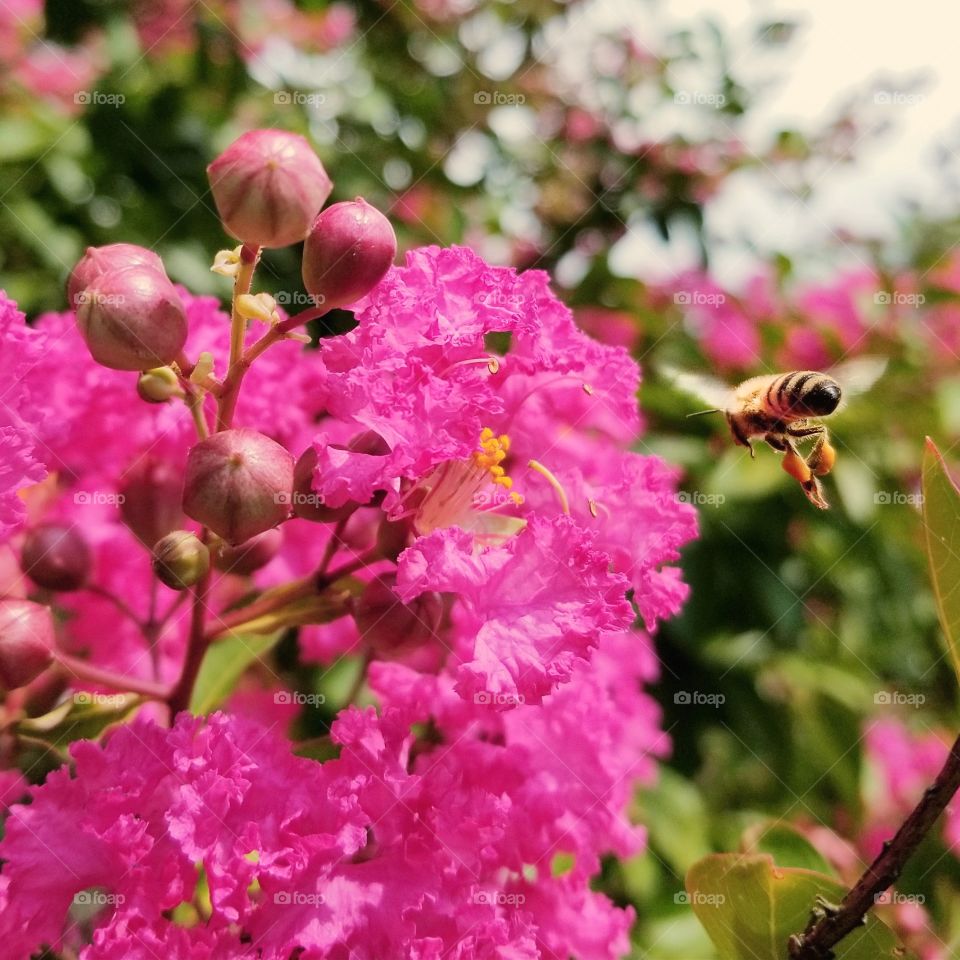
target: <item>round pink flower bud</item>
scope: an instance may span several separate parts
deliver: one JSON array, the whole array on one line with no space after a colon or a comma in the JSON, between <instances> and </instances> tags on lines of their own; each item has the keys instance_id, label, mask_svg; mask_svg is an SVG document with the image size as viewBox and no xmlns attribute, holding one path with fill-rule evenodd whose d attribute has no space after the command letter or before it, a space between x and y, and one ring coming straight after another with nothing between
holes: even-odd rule
<instances>
[{"instance_id":1,"label":"round pink flower bud","mask_svg":"<svg viewBox=\"0 0 960 960\"><path fill-rule=\"evenodd\" d=\"M296 462L294 473L292 500L291 504L294 515L305 520L321 523L332 523L348 517L359 505L353 501L335 508L328 507L322 503L321 495L313 490L313 479L318 457L316 449L312 446L307 448Z\"/></svg>"},{"instance_id":2,"label":"round pink flower bud","mask_svg":"<svg viewBox=\"0 0 960 960\"><path fill-rule=\"evenodd\" d=\"M166 276L161 258L151 250L134 244L118 243L97 247L89 247L84 255L76 264L68 280L67 291L69 307L76 309L79 295L104 274L136 266L148 267Z\"/></svg>"},{"instance_id":3,"label":"round pink flower bud","mask_svg":"<svg viewBox=\"0 0 960 960\"><path fill-rule=\"evenodd\" d=\"M306 290L326 308L333 309L354 303L369 292L383 277L393 262L397 248L396 237L392 226L385 216L361 198L354 201L334 204L320 214L313 223L303 249L302 275Z\"/></svg>"},{"instance_id":4,"label":"round pink flower bud","mask_svg":"<svg viewBox=\"0 0 960 960\"><path fill-rule=\"evenodd\" d=\"M216 568L224 572L242 576L249 575L269 563L278 552L283 540L282 532L277 529L270 529L239 545L232 545L222 542L213 551L213 563Z\"/></svg>"},{"instance_id":5,"label":"round pink flower bud","mask_svg":"<svg viewBox=\"0 0 960 960\"><path fill-rule=\"evenodd\" d=\"M81 532L74 527L58 523L45 523L31 529L26 533L21 552L21 569L37 586L56 591L69 591L78 589L86 582L91 566L90 550Z\"/></svg>"},{"instance_id":6,"label":"round pink flower bud","mask_svg":"<svg viewBox=\"0 0 960 960\"><path fill-rule=\"evenodd\" d=\"M187 321L183 305L175 288L163 273L149 267L137 266L103 274L77 296L76 318L80 330L94 359L102 365L112 369L141 371L169 364L181 353L187 336Z\"/></svg>"},{"instance_id":7,"label":"round pink flower bud","mask_svg":"<svg viewBox=\"0 0 960 960\"><path fill-rule=\"evenodd\" d=\"M262 129L244 133L210 164L207 171L216 207L227 232L247 244L266 247L283 247L303 240L317 214L330 195L332 183L321 162L305 138L282 130Z\"/></svg>"},{"instance_id":8,"label":"round pink flower bud","mask_svg":"<svg viewBox=\"0 0 960 960\"><path fill-rule=\"evenodd\" d=\"M152 567L158 579L173 590L185 590L197 583L206 575L210 567L210 555L207 546L194 534L188 531L178 530L166 535L155 544L152 551Z\"/></svg>"},{"instance_id":9,"label":"round pink flower bud","mask_svg":"<svg viewBox=\"0 0 960 960\"><path fill-rule=\"evenodd\" d=\"M182 508L183 479L181 471L168 461L153 453L147 452L138 457L122 476L119 491L122 497L119 508L122 519L142 543L149 548L167 534L184 526L185 519Z\"/></svg>"},{"instance_id":10,"label":"round pink flower bud","mask_svg":"<svg viewBox=\"0 0 960 960\"><path fill-rule=\"evenodd\" d=\"M10 690L25 686L42 673L52 663L55 644L54 624L49 608L26 600L10 599L0 601L0 688Z\"/></svg>"},{"instance_id":11,"label":"round pink flower bud","mask_svg":"<svg viewBox=\"0 0 960 960\"><path fill-rule=\"evenodd\" d=\"M241 428L219 432L195 445L188 455L184 484L183 508L187 515L232 544L239 544L279 524L289 516L293 484L294 462L292 456L279 444L257 431Z\"/></svg>"}]
</instances>

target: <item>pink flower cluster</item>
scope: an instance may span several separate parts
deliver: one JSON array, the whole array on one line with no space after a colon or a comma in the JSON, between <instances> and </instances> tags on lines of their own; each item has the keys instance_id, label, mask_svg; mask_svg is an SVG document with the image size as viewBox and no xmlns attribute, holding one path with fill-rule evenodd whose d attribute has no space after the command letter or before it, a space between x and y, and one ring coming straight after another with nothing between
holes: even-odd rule
<instances>
[{"instance_id":1,"label":"pink flower cluster","mask_svg":"<svg viewBox=\"0 0 960 960\"><path fill-rule=\"evenodd\" d=\"M6 0L0 7L0 70L5 76L5 85L12 89L22 87L41 100L68 113L78 113L88 101L92 86L103 71L101 39L95 32L84 38L82 44L74 48L68 48L43 38L44 24L44 5L42 0Z\"/></svg>"},{"instance_id":2,"label":"pink flower cluster","mask_svg":"<svg viewBox=\"0 0 960 960\"><path fill-rule=\"evenodd\" d=\"M296 757L282 734L291 712L238 694L228 712L198 719L182 712L167 730L148 709L98 742L72 744L73 769L57 770L10 811L0 850L0 933L8 956L25 958L45 945L92 958L151 957L160 952L186 957L477 956L612 958L626 953L632 915L590 888L604 854L641 850L645 833L626 816L631 794L667 749L656 705L641 688L658 676L649 635L632 628L637 610L648 630L677 611L687 593L672 562L696 530L694 511L675 497L676 472L656 457L629 451L643 440L636 400L639 372L625 349L598 344L580 331L541 273L491 267L466 248L414 250L354 307L357 327L312 349L282 338L255 361L245 380L232 426L255 428L292 454L316 457L300 495L318 504L329 523L291 517L277 529L277 555L253 574L216 573L207 596L211 627L228 622L240 597L329 566L351 566L362 588L353 616L300 628L300 657L326 663L345 653L363 655L380 710L346 707L332 727L338 758L321 763ZM3 381L17 384L4 402L0 430L14 442L0 479L4 549L16 557L25 529L53 520L81 530L93 555L88 587L56 596L60 647L105 669L162 684L176 681L187 645L189 609L151 576L149 548L130 527L131 479L152 464L163 477L179 477L196 436L182 404L139 402L133 374L93 363L71 313L45 315L31 331L8 301L2 301ZM185 355L226 356L231 322L214 301L178 290L189 330ZM30 582L9 563L0 570L5 595L36 597ZM151 644L144 639L143 622L160 625ZM172 526L198 529L180 515Z\"/></svg>"},{"instance_id":3,"label":"pink flower cluster","mask_svg":"<svg viewBox=\"0 0 960 960\"><path fill-rule=\"evenodd\" d=\"M937 731L921 734L914 733L894 718L875 720L866 731L865 739L866 757L877 779L874 790L870 791L866 799L867 813L867 829L861 841L868 856L873 857L913 809L941 770L950 748L949 738ZM960 852L960 809L953 802L947 809L943 830L944 842L956 852Z\"/></svg>"},{"instance_id":4,"label":"pink flower cluster","mask_svg":"<svg viewBox=\"0 0 960 960\"><path fill-rule=\"evenodd\" d=\"M255 60L268 37L285 38L303 48L324 51L341 46L353 36L355 29L355 14L351 7L343 3L331 3L321 10L303 11L291 0L261 0L255 3L248 0L215 0L201 7L187 0L138 0L133 6L133 21L146 54L152 57L168 56L172 53L193 49L197 41L196 33L202 21L207 21L215 30L224 31L238 44L238 52L247 61Z\"/></svg>"},{"instance_id":5,"label":"pink flower cluster","mask_svg":"<svg viewBox=\"0 0 960 960\"><path fill-rule=\"evenodd\" d=\"M709 360L722 371L753 371L764 358L779 369L824 369L839 360L866 353L893 330L883 280L870 269L842 273L828 281L798 285L795 289L782 290L768 273L753 276L738 293L724 288L706 274L695 272L684 273L663 287L652 291L652 303L663 304L668 296L682 313L689 330Z\"/></svg>"}]
</instances>

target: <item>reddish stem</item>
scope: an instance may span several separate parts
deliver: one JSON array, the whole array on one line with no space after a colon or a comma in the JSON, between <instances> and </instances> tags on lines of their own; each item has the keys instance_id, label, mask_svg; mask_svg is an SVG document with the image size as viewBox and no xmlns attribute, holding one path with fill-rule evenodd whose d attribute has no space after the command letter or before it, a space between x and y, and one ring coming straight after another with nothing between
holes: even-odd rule
<instances>
[{"instance_id":1,"label":"reddish stem","mask_svg":"<svg viewBox=\"0 0 960 960\"><path fill-rule=\"evenodd\" d=\"M64 653L56 653L56 662L75 679L79 679L115 690L139 694L151 699L162 700L166 699L170 692L168 687L154 681L118 674L95 665L89 662Z\"/></svg>"},{"instance_id":2,"label":"reddish stem","mask_svg":"<svg viewBox=\"0 0 960 960\"><path fill-rule=\"evenodd\" d=\"M193 690L209 641L204 631L204 617L207 595L211 576L209 572L194 586L190 631L186 655L179 680L166 699L170 710L171 722L179 712L188 709ZM204 531L202 539L206 540Z\"/></svg>"},{"instance_id":3,"label":"reddish stem","mask_svg":"<svg viewBox=\"0 0 960 960\"><path fill-rule=\"evenodd\" d=\"M880 895L897 880L904 866L946 807L960 786L960 737L958 737L933 785L927 789L919 802L890 841L884 844L880 852L837 908L822 906L816 910L806 930L790 938L788 952L791 960L833 960L833 946L865 922L865 916Z\"/></svg>"}]
</instances>

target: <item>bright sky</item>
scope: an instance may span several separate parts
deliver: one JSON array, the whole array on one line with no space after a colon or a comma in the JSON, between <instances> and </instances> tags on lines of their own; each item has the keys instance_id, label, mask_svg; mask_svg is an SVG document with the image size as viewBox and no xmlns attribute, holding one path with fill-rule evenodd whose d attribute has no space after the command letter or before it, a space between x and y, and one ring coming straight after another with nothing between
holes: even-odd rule
<instances>
[{"instance_id":1,"label":"bright sky","mask_svg":"<svg viewBox=\"0 0 960 960\"><path fill-rule=\"evenodd\" d=\"M957 195L944 193L944 176L935 169L936 146L960 146L960 62L950 6L939 0L912 0L907 4L884 4L859 0L807 0L803 2L748 3L743 0L667 0L661 8L675 25L688 25L706 14L723 25L744 52L733 57L732 71L749 88L755 75L780 78L749 115L748 142L765 143L771 131L787 125L812 130L834 117L853 93L860 92L872 116L889 121L893 128L877 140L861 144L861 159L855 166L836 166L823 172L813 203L802 205L765 189L752 173L733 179L709 208L707 227L718 240L748 238L762 250L816 251L832 233L845 227L858 234L895 239L897 214L908 196L943 214L957 208ZM671 271L694 256L694 245L680 238L667 249L643 229L616 250L620 271L649 276ZM781 17L799 21L801 29L790 44L763 58L750 43L756 22ZM748 271L752 258L744 254L741 242L722 247L713 267L724 280L734 283ZM889 103L875 102L875 91L890 92ZM953 152L947 168L956 173L960 154ZM836 257L831 250L829 267L836 268ZM897 89L910 89L910 96L897 95Z\"/></svg>"}]
</instances>

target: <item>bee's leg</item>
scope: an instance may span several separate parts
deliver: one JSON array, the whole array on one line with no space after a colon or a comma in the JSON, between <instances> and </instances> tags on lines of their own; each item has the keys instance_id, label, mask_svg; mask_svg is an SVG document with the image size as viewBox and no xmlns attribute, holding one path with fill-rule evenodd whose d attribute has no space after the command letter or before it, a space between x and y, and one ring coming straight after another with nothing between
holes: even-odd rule
<instances>
[{"instance_id":1,"label":"bee's leg","mask_svg":"<svg viewBox=\"0 0 960 960\"><path fill-rule=\"evenodd\" d=\"M791 436L804 438L816 436L816 440L806 460L806 464L816 476L824 476L830 472L835 462L836 456L835 448L830 444L827 428L822 425L807 427L802 427L796 430L787 428Z\"/></svg>"},{"instance_id":2,"label":"bee's leg","mask_svg":"<svg viewBox=\"0 0 960 960\"><path fill-rule=\"evenodd\" d=\"M785 453L782 463L783 469L791 476L799 482L807 498L816 506L821 509L826 509L828 505L823 495L820 484L811 466L797 451L788 437L784 435L768 434L764 439L776 449L782 449Z\"/></svg>"},{"instance_id":3,"label":"bee's leg","mask_svg":"<svg viewBox=\"0 0 960 960\"><path fill-rule=\"evenodd\" d=\"M755 459L756 454L748 436L743 431L738 419L732 416L728 413L726 416L727 422L736 443L747 447L750 453L751 459Z\"/></svg>"},{"instance_id":4,"label":"bee's leg","mask_svg":"<svg viewBox=\"0 0 960 960\"><path fill-rule=\"evenodd\" d=\"M788 425L785 431L788 435L796 439L803 439L820 434L827 429L821 424L816 424L812 425L806 420L799 420Z\"/></svg>"}]
</instances>

